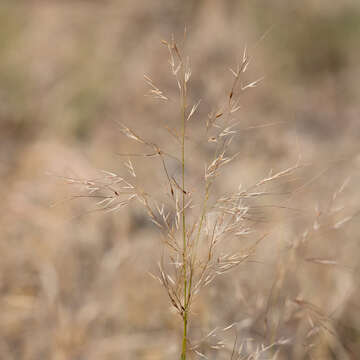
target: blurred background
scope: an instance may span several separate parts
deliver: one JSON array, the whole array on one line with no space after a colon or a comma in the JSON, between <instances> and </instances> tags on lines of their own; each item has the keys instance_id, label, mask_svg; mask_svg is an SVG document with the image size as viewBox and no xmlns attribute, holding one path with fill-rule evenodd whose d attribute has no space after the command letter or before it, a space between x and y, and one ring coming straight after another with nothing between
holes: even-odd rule
<instances>
[{"instance_id":1,"label":"blurred background","mask_svg":"<svg viewBox=\"0 0 360 360\"><path fill-rule=\"evenodd\" d=\"M213 359L230 359L235 335L244 345L243 354L249 354L262 344L278 343L258 358L269 358L278 351L278 359L357 359L360 352L359 226L360 194L359 114L360 74L360 2L353 0L334 1L308 0L297 2L274 1L158 0L149 1L109 0L1 0L0 5L0 229L0 358L10 360L173 359L178 357L181 332L180 319L172 310L165 291L148 273L156 273L162 251L158 235L142 210L135 206L115 213L89 212L94 205L91 199L70 199L74 189L67 186L61 176L92 177L100 169L123 173L125 159L116 154L135 150L132 143L121 134L116 121L121 121L166 149L175 145L163 126L176 126L179 117L175 85L170 75L167 48L160 42L174 34L181 44L185 25L188 35L183 49L192 59L191 104L203 99L188 139L193 167L203 169L209 151L203 132L207 114L226 101L232 81L229 67L235 68L246 47L252 59L245 81L252 81L264 76L261 85L244 94L237 117L241 131L233 142L240 154L233 166L216 184L217 193L234 191L240 183L247 187L267 176L271 170L280 171L296 164L299 158L304 165L294 184L279 184L278 191L296 191L291 198L272 198L267 202L287 205L261 214L263 222L254 225L271 232L259 248L255 260L217 279L196 301L191 327L194 343L216 327L236 326L200 343L198 349ZM146 190L155 194L166 182L153 169L153 159L134 159L140 181ZM144 96L148 90L142 75L147 74L173 101L167 106ZM216 352L210 349L211 341L224 339L226 347Z\"/></svg>"}]
</instances>

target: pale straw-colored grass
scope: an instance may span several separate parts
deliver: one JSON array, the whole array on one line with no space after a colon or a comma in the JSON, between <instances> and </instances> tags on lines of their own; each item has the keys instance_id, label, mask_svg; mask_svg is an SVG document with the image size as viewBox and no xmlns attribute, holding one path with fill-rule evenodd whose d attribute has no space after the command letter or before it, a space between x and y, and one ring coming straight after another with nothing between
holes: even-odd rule
<instances>
[{"instance_id":1,"label":"pale straw-colored grass","mask_svg":"<svg viewBox=\"0 0 360 360\"><path fill-rule=\"evenodd\" d=\"M140 153L118 154L129 159L124 162L124 174L103 171L99 178L91 179L65 178L69 183L80 186L84 192L80 195L96 199L96 209L107 212L122 211L134 201L138 201L143 207L149 219L158 229L163 245L162 256L159 256L159 273L153 275L165 289L169 300L182 322L181 359L185 360L191 353L206 358L201 345L222 329L214 329L200 341L191 340L191 322L192 306L198 295L204 288L210 286L215 278L222 275L254 258L258 246L266 238L267 233L257 228L257 219L252 214L252 200L275 194L268 188L271 183L283 180L290 181L301 166L300 162L289 168L271 174L247 188L242 188L239 178L239 188L215 197L212 192L214 184L221 177L223 169L230 166L237 159L238 153L230 146L233 140L238 134L238 123L236 116L240 109L243 93L257 86L262 79L245 83L242 78L252 60L246 49L235 69L230 69L233 79L229 92L224 98L224 103L217 106L213 112L203 121L206 135L203 140L212 146L213 157L205 164L202 178L192 190L187 184L193 184L193 175L187 169L189 154L187 150L188 135L192 134L192 123L203 120L197 118L202 99L193 101L190 96L191 76L190 58L184 55L174 38L162 42L168 48L170 70L178 89L178 106L174 106L175 100L158 88L155 81L146 75L145 80L149 87L148 95L161 102L173 102L175 116L179 117L179 124L175 129L168 129L178 148L177 154L171 154L154 142L125 124L119 123L121 133L130 140L138 143L144 150ZM150 194L143 190L143 179L138 178L134 161L138 156L151 159L156 158L161 164L164 178L167 185L160 190L164 193ZM245 358L244 344L238 345L241 339L237 339L232 351L231 359L249 358L258 359L281 342L273 342L269 345L252 349ZM180 171L173 173L168 166L169 159L176 162ZM213 350L225 347L220 340L209 347ZM247 245L243 245L242 238L247 238ZM224 330L230 329L233 325L229 325ZM273 358L277 357L274 351Z\"/></svg>"}]
</instances>

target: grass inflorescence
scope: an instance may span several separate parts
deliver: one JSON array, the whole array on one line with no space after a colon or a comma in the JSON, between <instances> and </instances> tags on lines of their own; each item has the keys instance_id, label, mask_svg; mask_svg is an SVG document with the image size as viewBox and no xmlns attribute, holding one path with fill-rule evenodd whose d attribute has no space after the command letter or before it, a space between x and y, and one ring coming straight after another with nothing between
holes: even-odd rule
<instances>
[{"instance_id":1,"label":"grass inflorescence","mask_svg":"<svg viewBox=\"0 0 360 360\"><path fill-rule=\"evenodd\" d=\"M172 102L174 116L179 119L175 127L166 127L175 144L178 153L171 152L122 122L118 123L121 133L130 140L135 142L143 148L143 152L119 154L128 159L124 164L126 171L122 176L114 172L105 171L96 179L66 178L69 183L82 186L84 193L80 195L96 199L97 209L107 212L122 210L136 200L142 205L150 221L158 228L163 246L162 254L159 258L159 271L154 276L165 289L171 305L178 314L182 325L182 334L180 344L180 359L186 360L191 353L206 358L201 342L191 339L192 310L194 302L201 291L210 285L216 278L249 261L253 261L260 243L266 240L268 234L261 225L263 219L259 211L259 199L278 195L276 191L271 190L271 184L283 181L290 183L297 180L296 173L302 166L300 159L292 166L269 174L252 185L245 187L241 185L236 189L219 195L213 188L225 169L238 160L239 153L234 150L234 140L239 133L237 115L241 107L242 95L247 91L257 86L262 79L246 82L243 78L252 59L245 49L235 69L230 69L233 79L222 105L216 106L203 122L205 135L203 139L213 154L204 165L204 171L200 179L190 172L189 161L190 155L187 147L194 124L201 122L203 115L199 113L203 100L193 100L190 94L192 72L189 59L174 39L162 42L168 49L170 71L178 90L177 107L171 96L159 88L150 76L145 75L145 81L149 87L148 95L161 103ZM265 314L265 321L268 337L267 345L249 351L245 349L241 340L237 338L230 353L231 359L257 359L270 350L274 360L277 355L276 347L287 343L289 339L276 339L268 314L271 304L278 295L278 283L275 283L270 295L268 307ZM164 192L151 194L144 190L141 178L137 175L136 164L133 159L138 157L159 160L165 185L161 188ZM220 341L210 346L213 350L223 348L224 344ZM293 267L285 262L279 267L284 271ZM218 329L214 329L204 338L206 342ZM305 302L296 299L296 304L301 307L307 306ZM277 207L287 209L287 204L284 200ZM221 330L229 329L236 325L232 324ZM169 161L177 165L169 168Z\"/></svg>"}]
</instances>

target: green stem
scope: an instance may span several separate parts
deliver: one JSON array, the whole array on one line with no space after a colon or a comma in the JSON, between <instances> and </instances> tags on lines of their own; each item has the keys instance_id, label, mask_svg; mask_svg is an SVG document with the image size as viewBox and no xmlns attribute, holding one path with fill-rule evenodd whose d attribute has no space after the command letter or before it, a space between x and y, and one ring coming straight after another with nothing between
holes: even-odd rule
<instances>
[{"instance_id":1,"label":"green stem","mask_svg":"<svg viewBox=\"0 0 360 360\"><path fill-rule=\"evenodd\" d=\"M184 325L183 332L182 349L181 360L186 360L187 342L187 325L188 317L188 313L185 309L183 317L183 323Z\"/></svg>"},{"instance_id":2,"label":"green stem","mask_svg":"<svg viewBox=\"0 0 360 360\"><path fill-rule=\"evenodd\" d=\"M186 119L186 88L185 75L183 79L182 100L182 142L181 146L182 158L182 221L183 248L183 265L184 287L183 314L183 334L182 347L181 360L186 360L187 344L187 337L188 315L188 306L187 299L188 295L187 292L188 288L187 269L187 252L186 229L185 202L186 201L185 194L185 141Z\"/></svg>"}]
</instances>

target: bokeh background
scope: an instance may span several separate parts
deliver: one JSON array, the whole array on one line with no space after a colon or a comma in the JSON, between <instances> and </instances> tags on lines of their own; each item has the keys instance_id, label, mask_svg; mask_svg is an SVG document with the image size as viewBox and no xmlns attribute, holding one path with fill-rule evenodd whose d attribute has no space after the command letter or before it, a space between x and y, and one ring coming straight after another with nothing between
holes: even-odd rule
<instances>
[{"instance_id":1,"label":"bokeh background","mask_svg":"<svg viewBox=\"0 0 360 360\"><path fill-rule=\"evenodd\" d=\"M167 49L160 42L174 34L181 44L185 24L188 35L183 49L192 59L191 102L202 101L188 140L192 147L191 163L203 169L208 152L203 128L207 113L226 100L231 82L229 67L235 67L246 46L252 59L245 81L252 81L264 76L261 85L245 94L237 116L242 130L233 142L241 153L232 168L216 183L216 193L233 191L240 184L248 186L276 171L292 166L301 158L302 167L294 184L280 183L276 191L296 191L291 198L271 198L267 204L279 204L278 208L261 212L261 221L253 225L271 234L261 244L254 260L218 279L196 301L191 328L192 338L196 341L216 327L236 326L204 341L198 348L212 359L229 359L236 334L248 355L260 345L278 344L257 358L270 358L278 350L278 359L357 359L360 352L359 226L360 194L360 125L359 121L360 65L360 3L355 0L332 1L306 0L299 2L274 1L158 0L149 1L109 0L1 0L0 5L0 289L0 358L10 360L173 359L178 357L181 332L180 319L171 309L165 290L148 273L156 273L162 251L158 235L142 210L136 206L113 213L89 212L94 205L91 199L70 200L76 190L67 186L61 176L92 177L100 168L122 174L124 159L116 154L133 151L133 144L121 135L116 121L121 121L166 148L175 146L164 125L175 127L179 119L175 85L169 71ZM166 184L150 159L135 159L139 180L147 191L155 194ZM167 106L144 96L148 89L143 80L143 73L150 75L156 84L174 99ZM209 349L209 343L224 338L225 348L216 352Z\"/></svg>"}]
</instances>

